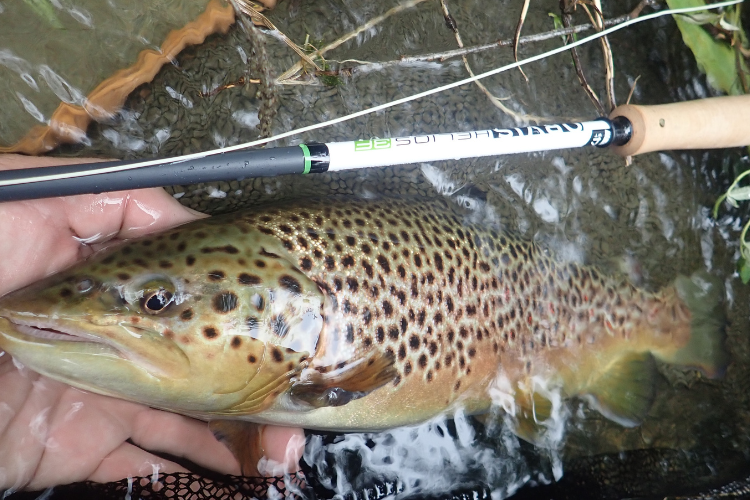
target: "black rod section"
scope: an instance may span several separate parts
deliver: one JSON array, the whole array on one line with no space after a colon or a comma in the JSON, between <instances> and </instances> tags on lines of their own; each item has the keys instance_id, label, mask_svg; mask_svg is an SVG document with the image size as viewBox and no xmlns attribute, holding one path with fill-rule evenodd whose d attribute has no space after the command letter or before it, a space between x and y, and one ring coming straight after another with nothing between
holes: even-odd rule
<instances>
[{"instance_id":1,"label":"black rod section","mask_svg":"<svg viewBox=\"0 0 750 500\"><path fill-rule=\"evenodd\" d=\"M103 192L175 185L187 185L205 182L240 180L247 178L305 173L305 154L300 146L230 152L187 161L171 162L167 159L161 164L121 171L19 184L0 186L0 202ZM106 162L13 170L0 172L0 180L6 181L52 175L94 171L106 167L133 164L148 160ZM317 171L323 171L323 152L316 150L318 163Z\"/></svg>"}]
</instances>

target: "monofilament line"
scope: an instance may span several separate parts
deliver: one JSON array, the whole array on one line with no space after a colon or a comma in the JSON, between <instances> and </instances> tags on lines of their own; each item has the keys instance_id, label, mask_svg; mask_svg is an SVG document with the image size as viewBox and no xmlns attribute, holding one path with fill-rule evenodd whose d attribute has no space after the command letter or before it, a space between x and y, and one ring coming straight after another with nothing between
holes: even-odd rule
<instances>
[{"instance_id":1,"label":"monofilament line","mask_svg":"<svg viewBox=\"0 0 750 500\"><path fill-rule=\"evenodd\" d=\"M379 105L337 118L285 132L271 137L227 147L165 159L148 160L141 162L63 174L31 177L26 179L19 179L0 181L0 186L74 178L136 169L160 164L177 163L244 149L265 144L269 142L330 126L393 107L402 104L461 86L534 62L544 59L590 42L635 24L668 15L683 14L719 8L741 3L745 0L730 0L709 5L664 10L635 18L558 48L471 77Z\"/></svg>"}]
</instances>

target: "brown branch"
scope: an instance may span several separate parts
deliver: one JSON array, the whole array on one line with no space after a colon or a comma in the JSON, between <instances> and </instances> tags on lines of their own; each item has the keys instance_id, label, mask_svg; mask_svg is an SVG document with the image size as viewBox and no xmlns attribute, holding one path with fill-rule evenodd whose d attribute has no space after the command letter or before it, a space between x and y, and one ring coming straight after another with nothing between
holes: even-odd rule
<instances>
[{"instance_id":1,"label":"brown branch","mask_svg":"<svg viewBox=\"0 0 750 500\"><path fill-rule=\"evenodd\" d=\"M516 28L514 36L513 53L515 63L518 62L518 43L523 25L528 11L530 0L524 0L524 3L522 9ZM523 69L519 66L518 69L528 84L529 80Z\"/></svg>"},{"instance_id":2,"label":"brown branch","mask_svg":"<svg viewBox=\"0 0 750 500\"><path fill-rule=\"evenodd\" d=\"M579 56L575 48L571 48L571 53L575 68L580 84L587 94L601 117L606 114L600 100L594 91L588 83L583 72ZM572 17L566 0L560 0L561 18L565 27L569 27L571 23ZM576 0L572 0L572 8L574 9L576 4ZM569 34L568 38L568 42L570 42L572 37Z\"/></svg>"}]
</instances>

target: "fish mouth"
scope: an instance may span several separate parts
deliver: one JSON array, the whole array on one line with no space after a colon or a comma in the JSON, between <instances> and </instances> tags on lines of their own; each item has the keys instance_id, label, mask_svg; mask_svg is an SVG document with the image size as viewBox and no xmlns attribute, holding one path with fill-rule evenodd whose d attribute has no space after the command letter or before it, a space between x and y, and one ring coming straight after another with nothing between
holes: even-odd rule
<instances>
[{"instance_id":1,"label":"fish mouth","mask_svg":"<svg viewBox=\"0 0 750 500\"><path fill-rule=\"evenodd\" d=\"M10 318L6 318L11 323L15 330L28 337L44 341L82 342L88 342L100 344L108 344L102 339L86 333L65 328L58 325L53 325L35 324L28 322L19 322Z\"/></svg>"},{"instance_id":2,"label":"fish mouth","mask_svg":"<svg viewBox=\"0 0 750 500\"><path fill-rule=\"evenodd\" d=\"M90 343L108 347L114 352L116 352L123 357L122 352L114 343L105 338L91 334L80 328L69 327L60 321L44 321L39 319L31 320L24 319L7 315L2 316L2 318L7 320L12 328L18 333L24 336L24 340L34 342L45 344L52 344L60 342Z\"/></svg>"},{"instance_id":3,"label":"fish mouth","mask_svg":"<svg viewBox=\"0 0 750 500\"><path fill-rule=\"evenodd\" d=\"M110 329L115 325L103 326L88 323L81 325L81 320L67 320L63 318L48 319L36 317L30 318L19 317L15 314L0 314L0 320L4 320L6 327L0 329L0 337L13 338L29 346L61 348L65 353L75 353L118 358L156 377L184 377L189 367L189 361L183 352L171 341L164 339L157 332L131 325L127 326L128 335L118 335ZM146 341L146 346L137 346L140 340ZM163 350L154 344L162 344ZM154 342L154 337L159 337L159 341ZM12 349L7 349L12 356Z\"/></svg>"}]
</instances>

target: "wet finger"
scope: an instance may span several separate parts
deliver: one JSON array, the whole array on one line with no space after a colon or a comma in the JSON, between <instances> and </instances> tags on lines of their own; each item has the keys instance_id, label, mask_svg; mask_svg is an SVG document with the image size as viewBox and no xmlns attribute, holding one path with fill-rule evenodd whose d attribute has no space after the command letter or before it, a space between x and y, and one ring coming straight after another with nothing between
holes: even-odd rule
<instances>
[{"instance_id":1,"label":"wet finger","mask_svg":"<svg viewBox=\"0 0 750 500\"><path fill-rule=\"evenodd\" d=\"M263 428L261 436L261 444L268 460L264 467L259 467L260 472L266 475L277 475L287 473L295 472L299 470L299 461L304 451L305 437L303 430L298 428L268 425Z\"/></svg>"},{"instance_id":2,"label":"wet finger","mask_svg":"<svg viewBox=\"0 0 750 500\"><path fill-rule=\"evenodd\" d=\"M168 453L177 457L185 458L199 465L224 474L240 474L239 464L230 451L215 438L213 433L209 429L207 423L179 415L156 410L147 409L139 413L134 422L132 438L135 443L142 448L156 452Z\"/></svg>"},{"instance_id":3,"label":"wet finger","mask_svg":"<svg viewBox=\"0 0 750 500\"><path fill-rule=\"evenodd\" d=\"M87 480L103 483L113 482L130 477L144 477L156 474L180 472L187 472L187 470L175 463L156 456L136 446L124 443L102 460L98 468L89 476Z\"/></svg>"}]
</instances>

